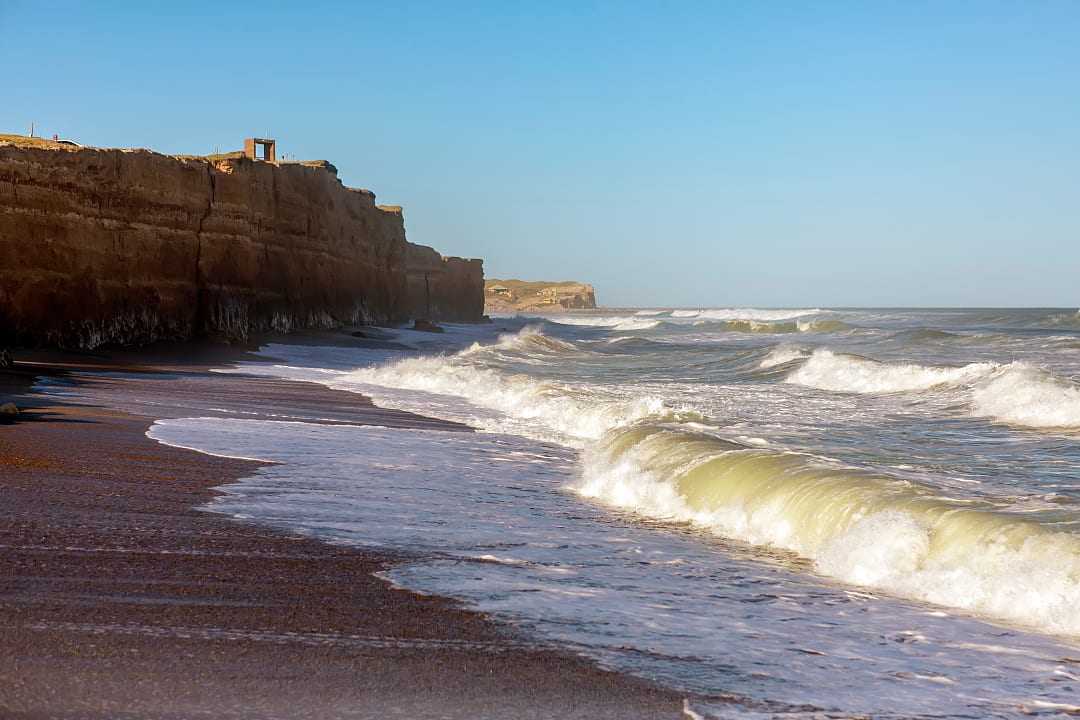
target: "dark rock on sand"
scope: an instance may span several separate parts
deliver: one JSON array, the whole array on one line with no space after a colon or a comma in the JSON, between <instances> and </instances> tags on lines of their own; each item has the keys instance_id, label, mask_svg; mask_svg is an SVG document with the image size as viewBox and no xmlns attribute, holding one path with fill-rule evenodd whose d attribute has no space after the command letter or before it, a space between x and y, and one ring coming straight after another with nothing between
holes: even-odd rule
<instances>
[{"instance_id":1,"label":"dark rock on sand","mask_svg":"<svg viewBox=\"0 0 1080 720\"><path fill-rule=\"evenodd\" d=\"M435 323L425 319L416 319L412 329L418 331L441 333L445 332L443 328Z\"/></svg>"},{"instance_id":2,"label":"dark rock on sand","mask_svg":"<svg viewBox=\"0 0 1080 720\"><path fill-rule=\"evenodd\" d=\"M13 403L6 403L0 404L0 421L12 420L18 416L19 412L17 406Z\"/></svg>"}]
</instances>

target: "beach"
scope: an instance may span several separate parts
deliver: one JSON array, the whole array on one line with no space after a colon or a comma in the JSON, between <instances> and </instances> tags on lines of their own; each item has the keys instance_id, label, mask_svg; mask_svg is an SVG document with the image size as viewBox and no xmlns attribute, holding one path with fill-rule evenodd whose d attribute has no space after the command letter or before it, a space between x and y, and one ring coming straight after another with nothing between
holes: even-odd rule
<instances>
[{"instance_id":1,"label":"beach","mask_svg":"<svg viewBox=\"0 0 1080 720\"><path fill-rule=\"evenodd\" d=\"M209 3L0 2L5 93L0 108L0 720L383 720L1080 720L1080 140L1079 3Z\"/></svg>"},{"instance_id":2,"label":"beach","mask_svg":"<svg viewBox=\"0 0 1080 720\"><path fill-rule=\"evenodd\" d=\"M581 653L605 665L686 693L693 713L714 718L769 716L1006 717L1074 712L1080 517L1076 513L1076 428L1079 406L1076 309L717 308L608 309L494 318L490 325L447 324L443 334L393 330L397 346L349 347L274 341L217 373L238 378L304 382L370 399L375 405L458 424L452 427L402 428L339 424L335 413L278 414L272 419L203 416L201 411L156 422L149 434L162 443L272 462L233 484L209 505L214 511L351 547L407 548L417 556L381 573L397 587L453 599L523 629L530 637Z\"/></svg>"},{"instance_id":3,"label":"beach","mask_svg":"<svg viewBox=\"0 0 1080 720\"><path fill-rule=\"evenodd\" d=\"M16 718L361 717L531 718L680 717L683 695L613 672L444 599L398 590L373 574L394 567L403 557L324 543L197 509L215 497L217 487L254 472L261 464L168 447L145 437L156 418L244 411L259 417L282 413L341 423L468 430L460 426L375 407L361 396L306 383L213 375L207 369L243 353L213 347L201 353L119 354L109 357L20 354L17 374L7 374L3 392L22 409L18 422L0 427L0 482L3 488L0 528L0 716ZM28 384L36 376L65 384L64 395L34 393ZM96 403L82 391L96 385Z\"/></svg>"},{"instance_id":4,"label":"beach","mask_svg":"<svg viewBox=\"0 0 1080 720\"><path fill-rule=\"evenodd\" d=\"M4 712L45 717L474 717L933 718L1063 716L1075 712L1080 552L1076 436L1080 411L1078 316L1074 310L648 308L497 317L490 324L446 323L441 334L398 327L266 336L240 347L201 344L98 355L24 354L5 384L24 412L0 431L5 487L3 633Z\"/></svg>"}]
</instances>

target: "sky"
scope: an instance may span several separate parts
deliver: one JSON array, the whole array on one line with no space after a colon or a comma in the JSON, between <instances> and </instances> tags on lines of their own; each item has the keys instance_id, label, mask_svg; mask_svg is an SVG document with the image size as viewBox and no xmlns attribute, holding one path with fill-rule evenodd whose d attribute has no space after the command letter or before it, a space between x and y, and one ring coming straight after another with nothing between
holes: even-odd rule
<instances>
[{"instance_id":1,"label":"sky","mask_svg":"<svg viewBox=\"0 0 1080 720\"><path fill-rule=\"evenodd\" d=\"M0 0L0 132L53 133L95 146L146 147L170 154L238 150L245 136L270 134L289 157L332 160L346 185L372 189L381 203L404 205L408 238L451 255L484 258L487 277L587 281L608 306L1078 306L1080 294L1080 1L1028 1L612 2L319 2L71 2Z\"/></svg>"}]
</instances>

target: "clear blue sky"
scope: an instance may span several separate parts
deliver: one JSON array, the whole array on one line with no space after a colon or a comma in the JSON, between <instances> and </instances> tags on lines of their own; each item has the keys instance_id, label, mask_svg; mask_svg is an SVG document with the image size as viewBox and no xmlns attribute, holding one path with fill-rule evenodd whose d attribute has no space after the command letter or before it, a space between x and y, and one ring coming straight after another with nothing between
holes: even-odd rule
<instances>
[{"instance_id":1,"label":"clear blue sky","mask_svg":"<svg viewBox=\"0 0 1080 720\"><path fill-rule=\"evenodd\" d=\"M64 2L0 0L0 131L24 131L29 124L94 145L141 146L180 154L236 149L245 135L270 131L286 154L333 160L346 184L374 189L381 202L403 204L410 239L451 254L484 257L489 277L572 278L595 282L605 305L1077 305L1080 301L1080 2L992 2L571 2Z\"/></svg>"}]
</instances>

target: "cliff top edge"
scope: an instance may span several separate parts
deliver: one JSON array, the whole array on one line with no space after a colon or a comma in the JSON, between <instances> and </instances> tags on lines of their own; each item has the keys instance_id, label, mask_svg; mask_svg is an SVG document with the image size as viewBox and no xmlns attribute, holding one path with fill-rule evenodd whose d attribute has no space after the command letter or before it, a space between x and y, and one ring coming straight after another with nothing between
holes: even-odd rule
<instances>
[{"instance_id":1,"label":"cliff top edge","mask_svg":"<svg viewBox=\"0 0 1080 720\"><path fill-rule=\"evenodd\" d=\"M0 133L0 147L9 146L28 149L70 152L105 152L146 153L183 162L205 162L215 166L226 164L247 162L262 163L280 168L302 167L329 172L336 178L338 174L338 168L328 160L275 160L271 161L247 157L242 150L204 155L188 154L173 154L165 153L148 148L132 147L101 147L81 144L65 139L52 139L15 134ZM375 193L368 189L350 187L341 183L342 187L351 191L375 197ZM397 206L396 213L401 213L401 206Z\"/></svg>"}]
</instances>

